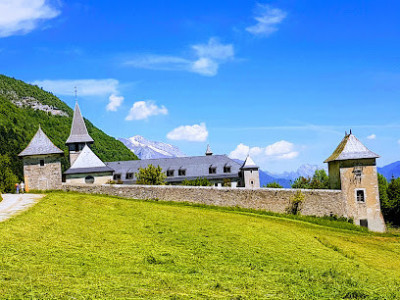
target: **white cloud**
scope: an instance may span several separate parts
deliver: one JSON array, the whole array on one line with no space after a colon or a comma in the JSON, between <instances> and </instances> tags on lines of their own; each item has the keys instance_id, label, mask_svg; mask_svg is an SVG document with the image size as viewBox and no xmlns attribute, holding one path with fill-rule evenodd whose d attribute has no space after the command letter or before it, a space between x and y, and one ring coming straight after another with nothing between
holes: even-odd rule
<instances>
[{"instance_id":1,"label":"white cloud","mask_svg":"<svg viewBox=\"0 0 400 300\"><path fill-rule=\"evenodd\" d=\"M60 14L60 11L48 4L49 1L43 0L2 0L0 3L0 37L5 37L17 34L25 34L35 29L41 21L54 18Z\"/></svg>"},{"instance_id":2,"label":"white cloud","mask_svg":"<svg viewBox=\"0 0 400 300\"><path fill-rule=\"evenodd\" d=\"M264 148L260 147L250 147L241 143L228 155L232 158L244 160L248 154L253 158L255 158L260 161L267 159L272 160L285 160L292 159L296 158L299 154L295 149L294 144L283 140L278 142L277 142Z\"/></svg>"},{"instance_id":3,"label":"white cloud","mask_svg":"<svg viewBox=\"0 0 400 300\"><path fill-rule=\"evenodd\" d=\"M208 136L208 132L205 123L201 123L199 124L189 125L177 127L167 134L167 138L171 140L181 140L199 142L205 142Z\"/></svg>"},{"instance_id":4,"label":"white cloud","mask_svg":"<svg viewBox=\"0 0 400 300\"><path fill-rule=\"evenodd\" d=\"M124 97L122 96L118 96L114 94L111 94L109 97L109 102L106 108L107 111L117 111L117 110L122 103L124 99Z\"/></svg>"},{"instance_id":5,"label":"white cloud","mask_svg":"<svg viewBox=\"0 0 400 300\"><path fill-rule=\"evenodd\" d=\"M160 115L160 114L164 115L168 114L168 109L164 106L159 107L153 102L155 101L141 101L135 102L131 108L129 113L125 119L129 121L134 120L142 120L146 119L151 116Z\"/></svg>"},{"instance_id":6,"label":"white cloud","mask_svg":"<svg viewBox=\"0 0 400 300\"><path fill-rule=\"evenodd\" d=\"M268 36L274 32L278 30L277 25L279 24L286 18L287 14L286 12L280 9L276 8L272 8L271 6L263 4L258 4L257 7L258 13L254 18L257 22L255 25L247 27L246 30L252 34L258 36Z\"/></svg>"},{"instance_id":7,"label":"white cloud","mask_svg":"<svg viewBox=\"0 0 400 300\"><path fill-rule=\"evenodd\" d=\"M73 80L38 80L31 83L47 90L57 95L62 95L73 96L75 93L75 86L77 89L78 97L85 96L91 96L104 97L108 96L109 102L107 106L106 105L106 110L111 111L117 111L124 99L124 97L119 95L119 81L115 79L77 79Z\"/></svg>"},{"instance_id":8,"label":"white cloud","mask_svg":"<svg viewBox=\"0 0 400 300\"><path fill-rule=\"evenodd\" d=\"M113 94L118 94L119 81L115 79L77 79L75 80L40 80L32 82L32 84L42 87L46 90L50 91L55 94L73 96L74 92L76 86L78 91L78 96L103 96Z\"/></svg>"},{"instance_id":9,"label":"white cloud","mask_svg":"<svg viewBox=\"0 0 400 300\"><path fill-rule=\"evenodd\" d=\"M367 136L367 139L372 140L376 139L376 135L374 134L370 134L372 135Z\"/></svg>"},{"instance_id":10,"label":"white cloud","mask_svg":"<svg viewBox=\"0 0 400 300\"><path fill-rule=\"evenodd\" d=\"M153 70L184 71L196 73L205 76L214 76L218 73L219 65L233 59L234 57L234 48L232 44L221 44L217 38L210 38L207 44L200 44L192 45L191 48L193 51L193 57L184 58L184 57L161 55L148 55L138 56L133 59L126 61L125 65L137 68L141 68Z\"/></svg>"}]
</instances>

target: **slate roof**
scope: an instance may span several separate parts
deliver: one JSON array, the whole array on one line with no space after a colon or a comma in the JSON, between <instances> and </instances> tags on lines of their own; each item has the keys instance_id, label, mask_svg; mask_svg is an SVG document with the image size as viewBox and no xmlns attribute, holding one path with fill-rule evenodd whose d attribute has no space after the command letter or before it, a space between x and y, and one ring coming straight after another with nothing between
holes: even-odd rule
<instances>
[{"instance_id":1,"label":"slate roof","mask_svg":"<svg viewBox=\"0 0 400 300\"><path fill-rule=\"evenodd\" d=\"M165 173L168 170L174 170L174 175L166 178L167 182L178 182L186 179L190 180L200 177L209 179L232 178L238 178L241 165L225 155L212 155L208 156L197 156L189 157L169 158L153 159L115 162L108 162L105 164L114 170L114 174L121 174L122 180L126 179L126 173L137 173L140 168L144 168L151 164L155 166L160 166ZM216 167L216 174L209 174L210 167ZM230 173L224 173L224 166L231 167ZM186 170L186 174L183 176L179 176L179 169ZM133 183L136 179L132 179Z\"/></svg>"},{"instance_id":2,"label":"slate roof","mask_svg":"<svg viewBox=\"0 0 400 300\"><path fill-rule=\"evenodd\" d=\"M59 154L63 154L64 152L53 144L51 141L42 130L40 126L37 132L32 139L28 145L19 155L20 157L27 156L40 155Z\"/></svg>"},{"instance_id":3,"label":"slate roof","mask_svg":"<svg viewBox=\"0 0 400 300\"><path fill-rule=\"evenodd\" d=\"M91 173L110 172L114 172L111 168L106 166L93 152L86 144L81 152L73 164L72 164L71 168L67 170L64 174L74 174Z\"/></svg>"},{"instance_id":4,"label":"slate roof","mask_svg":"<svg viewBox=\"0 0 400 300\"><path fill-rule=\"evenodd\" d=\"M250 156L248 155L245 161L242 166L242 169L252 169L259 168L254 162Z\"/></svg>"},{"instance_id":5,"label":"slate roof","mask_svg":"<svg viewBox=\"0 0 400 300\"><path fill-rule=\"evenodd\" d=\"M354 135L350 133L350 134L346 135L330 157L323 162L327 163L333 161L345 160L358 159L379 158L380 156L375 153L371 151L358 140Z\"/></svg>"},{"instance_id":6,"label":"slate roof","mask_svg":"<svg viewBox=\"0 0 400 300\"><path fill-rule=\"evenodd\" d=\"M66 144L75 143L93 143L94 141L89 135L80 110L78 103L76 103L74 111L73 119L69 138L67 139Z\"/></svg>"}]
</instances>

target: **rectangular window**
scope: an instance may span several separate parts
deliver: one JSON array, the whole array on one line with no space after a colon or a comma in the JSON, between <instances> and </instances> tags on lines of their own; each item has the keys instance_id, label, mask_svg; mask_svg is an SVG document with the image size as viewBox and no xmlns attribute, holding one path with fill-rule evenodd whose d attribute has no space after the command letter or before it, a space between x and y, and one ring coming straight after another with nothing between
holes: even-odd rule
<instances>
[{"instance_id":1,"label":"rectangular window","mask_svg":"<svg viewBox=\"0 0 400 300\"><path fill-rule=\"evenodd\" d=\"M365 202L365 194L364 190L357 190L356 193L357 202Z\"/></svg>"},{"instance_id":2,"label":"rectangular window","mask_svg":"<svg viewBox=\"0 0 400 300\"><path fill-rule=\"evenodd\" d=\"M126 178L127 180L132 179L133 179L133 173L126 173Z\"/></svg>"},{"instance_id":3,"label":"rectangular window","mask_svg":"<svg viewBox=\"0 0 400 300\"><path fill-rule=\"evenodd\" d=\"M44 160L40 160L40 165L42 168L45 164Z\"/></svg>"},{"instance_id":4,"label":"rectangular window","mask_svg":"<svg viewBox=\"0 0 400 300\"><path fill-rule=\"evenodd\" d=\"M186 176L186 170L185 169L181 169L178 171L178 175L181 176Z\"/></svg>"},{"instance_id":5,"label":"rectangular window","mask_svg":"<svg viewBox=\"0 0 400 300\"><path fill-rule=\"evenodd\" d=\"M113 181L120 180L121 180L121 174L114 174L113 178L115 180Z\"/></svg>"},{"instance_id":6,"label":"rectangular window","mask_svg":"<svg viewBox=\"0 0 400 300\"><path fill-rule=\"evenodd\" d=\"M224 166L224 173L231 173L231 167L229 166Z\"/></svg>"},{"instance_id":7,"label":"rectangular window","mask_svg":"<svg viewBox=\"0 0 400 300\"><path fill-rule=\"evenodd\" d=\"M209 174L216 174L216 167L210 167L209 170Z\"/></svg>"},{"instance_id":8,"label":"rectangular window","mask_svg":"<svg viewBox=\"0 0 400 300\"><path fill-rule=\"evenodd\" d=\"M166 172L166 176L169 177L173 177L174 175L174 170L167 170Z\"/></svg>"}]
</instances>

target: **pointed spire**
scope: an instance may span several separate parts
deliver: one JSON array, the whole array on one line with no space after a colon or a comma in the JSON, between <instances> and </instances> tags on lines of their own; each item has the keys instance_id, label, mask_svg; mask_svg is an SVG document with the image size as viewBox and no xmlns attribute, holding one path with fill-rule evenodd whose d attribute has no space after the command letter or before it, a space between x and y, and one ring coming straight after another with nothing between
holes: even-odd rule
<instances>
[{"instance_id":1,"label":"pointed spire","mask_svg":"<svg viewBox=\"0 0 400 300\"><path fill-rule=\"evenodd\" d=\"M246 159L241 168L244 169L253 169L257 168L257 169L259 168L255 163L250 156L249 154Z\"/></svg>"},{"instance_id":2,"label":"pointed spire","mask_svg":"<svg viewBox=\"0 0 400 300\"><path fill-rule=\"evenodd\" d=\"M66 142L66 144L77 143L93 143L94 141L89 135L83 118L78 104L76 101L73 118L70 135Z\"/></svg>"},{"instance_id":3,"label":"pointed spire","mask_svg":"<svg viewBox=\"0 0 400 300\"><path fill-rule=\"evenodd\" d=\"M63 154L64 152L60 149L54 145L44 132L42 130L40 124L38 130L28 145L19 155L20 157L25 156L41 155L56 154Z\"/></svg>"},{"instance_id":4,"label":"pointed spire","mask_svg":"<svg viewBox=\"0 0 400 300\"><path fill-rule=\"evenodd\" d=\"M213 155L212 149L211 148L209 144L208 143L205 155L208 156Z\"/></svg>"}]
</instances>

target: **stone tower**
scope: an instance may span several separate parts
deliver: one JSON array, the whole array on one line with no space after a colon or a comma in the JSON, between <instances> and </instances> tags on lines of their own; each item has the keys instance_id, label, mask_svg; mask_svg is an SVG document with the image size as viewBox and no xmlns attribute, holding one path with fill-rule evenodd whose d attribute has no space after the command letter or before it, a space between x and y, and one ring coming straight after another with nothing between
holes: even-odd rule
<instances>
[{"instance_id":1,"label":"stone tower","mask_svg":"<svg viewBox=\"0 0 400 300\"><path fill-rule=\"evenodd\" d=\"M247 157L244 163L241 168L242 179L243 181L243 186L246 188L260 188L259 172L259 168L254 162L249 155Z\"/></svg>"},{"instance_id":2,"label":"stone tower","mask_svg":"<svg viewBox=\"0 0 400 300\"><path fill-rule=\"evenodd\" d=\"M41 190L60 189L62 181L61 162L61 157L63 156L64 152L54 145L39 126L39 129L29 144L18 156L23 158L24 181L26 186L26 190Z\"/></svg>"},{"instance_id":3,"label":"stone tower","mask_svg":"<svg viewBox=\"0 0 400 300\"><path fill-rule=\"evenodd\" d=\"M78 104L76 101L71 129L70 135L66 142L67 147L68 145L69 152L70 164L73 165L73 164L83 149L85 145L90 146L94 141L89 135L83 118Z\"/></svg>"},{"instance_id":4,"label":"stone tower","mask_svg":"<svg viewBox=\"0 0 400 300\"><path fill-rule=\"evenodd\" d=\"M324 161L328 163L330 186L333 189L341 189L343 193L344 201L345 216L354 219L355 224L367 227L372 231L385 232L385 223L381 212L379 194L376 161L379 156L371 151L366 147L351 133L346 135L330 157Z\"/></svg>"}]
</instances>

